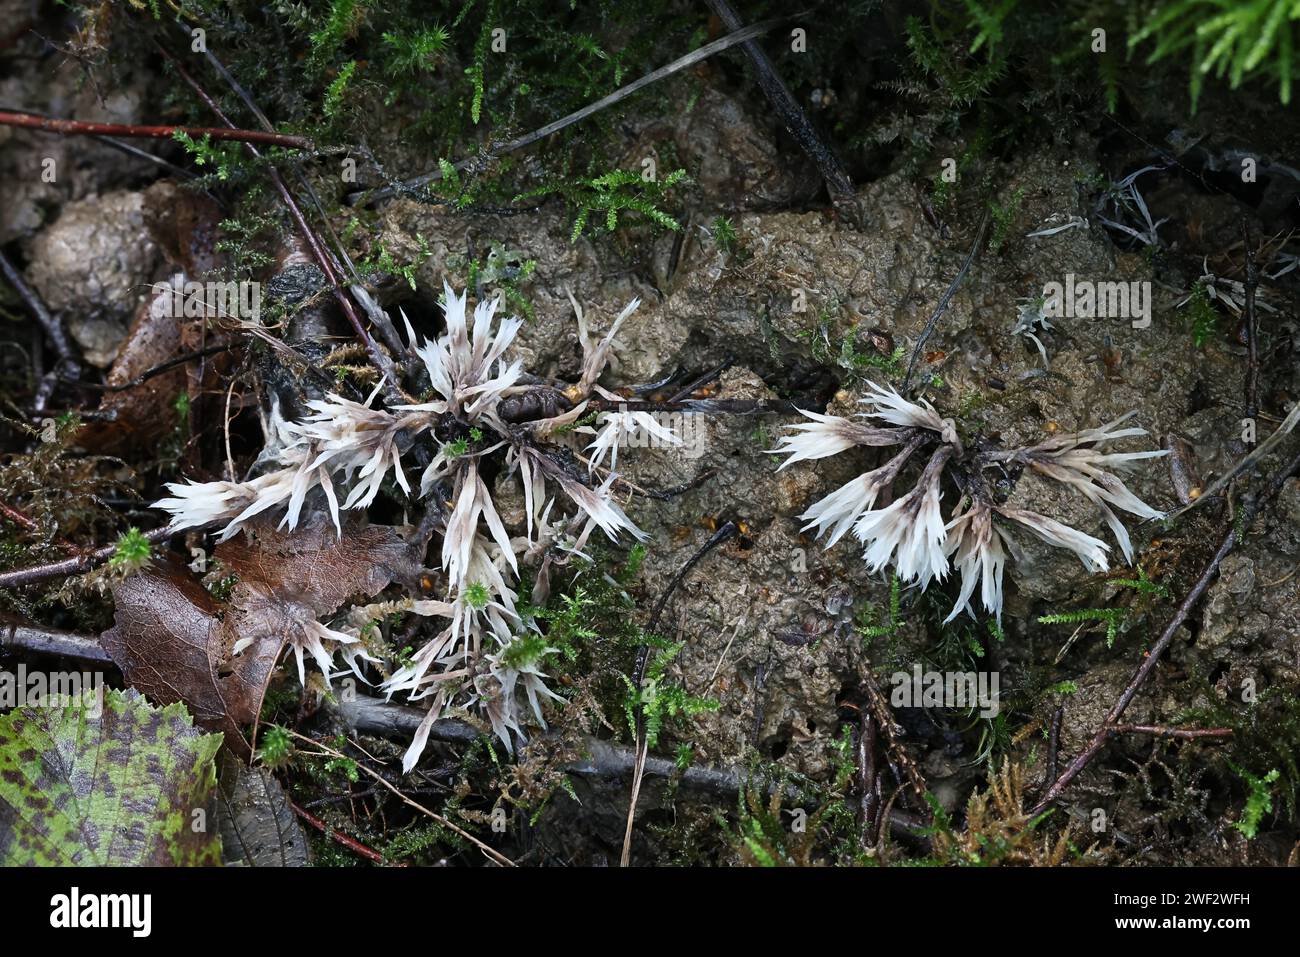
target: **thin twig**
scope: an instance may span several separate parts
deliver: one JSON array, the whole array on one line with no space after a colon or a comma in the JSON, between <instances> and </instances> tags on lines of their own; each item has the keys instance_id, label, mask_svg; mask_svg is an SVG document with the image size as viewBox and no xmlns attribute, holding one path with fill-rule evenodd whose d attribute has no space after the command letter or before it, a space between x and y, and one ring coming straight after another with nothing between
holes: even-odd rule
<instances>
[{"instance_id":1,"label":"thin twig","mask_svg":"<svg viewBox=\"0 0 1300 957\"><path fill-rule=\"evenodd\" d=\"M904 393L908 388L915 368L924 346L943 314L947 309L958 287L965 277L982 247L990 215L987 205L978 226L976 237L960 270L941 298L914 346L912 354L902 386Z\"/></svg>"},{"instance_id":2,"label":"thin twig","mask_svg":"<svg viewBox=\"0 0 1300 957\"><path fill-rule=\"evenodd\" d=\"M364 858L380 865L388 865L389 863L382 854L344 833L334 828L290 799L286 798L286 803L301 819L330 839L338 843ZM408 866L404 861L392 866Z\"/></svg>"},{"instance_id":3,"label":"thin twig","mask_svg":"<svg viewBox=\"0 0 1300 957\"><path fill-rule=\"evenodd\" d=\"M1241 224L1245 259L1245 272L1244 291L1245 299L1244 312L1247 340L1247 367L1245 381L1245 419L1254 420L1259 412L1259 400L1258 396L1260 367L1259 361L1256 298L1258 283L1258 270L1252 246L1248 222L1244 217Z\"/></svg>"},{"instance_id":4,"label":"thin twig","mask_svg":"<svg viewBox=\"0 0 1300 957\"><path fill-rule=\"evenodd\" d=\"M233 346L229 343L183 354L153 367L128 381L114 384L100 384L82 383L82 387L90 390L108 393L126 391L136 388L149 380L175 368L189 363L195 360L228 352Z\"/></svg>"},{"instance_id":5,"label":"thin twig","mask_svg":"<svg viewBox=\"0 0 1300 957\"><path fill-rule=\"evenodd\" d=\"M385 778L361 762L353 762L358 769L390 791L404 803L451 830L480 849L484 854L502 866L512 867L516 866L514 862L444 816L436 813L411 799ZM346 760L346 756L335 749L321 742L289 730L288 734L294 738L319 748L332 757Z\"/></svg>"},{"instance_id":6,"label":"thin twig","mask_svg":"<svg viewBox=\"0 0 1300 957\"><path fill-rule=\"evenodd\" d=\"M116 552L117 545L110 545L100 549L58 562L0 573L0 588L14 588L53 578L64 577L84 573L109 560ZM152 545L162 541L173 535L173 529L166 527L145 533L145 537Z\"/></svg>"},{"instance_id":7,"label":"thin twig","mask_svg":"<svg viewBox=\"0 0 1300 957\"><path fill-rule=\"evenodd\" d=\"M627 820L620 862L621 868L630 866L631 843L637 803L648 757L648 740L645 715L639 699L649 658L650 645L644 644L638 648L633 674L633 681L637 702L635 707L636 729L636 748ZM656 632L663 612L670 598L696 564L717 546L734 536L739 531L736 522L729 521L717 529L707 542L683 565L664 590L653 611L647 627L648 635Z\"/></svg>"},{"instance_id":8,"label":"thin twig","mask_svg":"<svg viewBox=\"0 0 1300 957\"><path fill-rule=\"evenodd\" d=\"M335 231L315 190L301 168L295 167L295 174L299 185L309 198L352 278L354 293L388 346L394 353L400 354L404 348L391 321L382 309L375 307L356 290L361 281L354 264ZM210 65L227 83L266 131L274 131L273 125L248 92L209 48L203 52ZM322 244L328 254L333 256L333 252L326 245ZM334 261L336 271L341 269L338 262ZM178 24L179 29L186 30L184 25Z\"/></svg>"},{"instance_id":9,"label":"thin twig","mask_svg":"<svg viewBox=\"0 0 1300 957\"><path fill-rule=\"evenodd\" d=\"M1300 402L1296 402L1286 417L1275 431L1248 454L1217 479L1196 498L1177 509L1162 516L1166 520L1171 520L1203 505L1214 498L1234 481L1237 476L1252 468L1286 438L1300 423Z\"/></svg>"},{"instance_id":10,"label":"thin twig","mask_svg":"<svg viewBox=\"0 0 1300 957\"><path fill-rule=\"evenodd\" d=\"M398 388L396 371L392 360L382 352L363 325L351 300L342 286L332 258L311 226L278 171L273 167L267 166L267 173L330 285L333 293L358 338L364 345L372 361L382 374L386 399L392 404L401 404L404 400ZM224 113L215 101L163 46L155 41L155 45L181 77L220 120L233 128L234 124ZM252 143L245 141L244 146L257 160L262 155Z\"/></svg>"},{"instance_id":11,"label":"thin twig","mask_svg":"<svg viewBox=\"0 0 1300 957\"><path fill-rule=\"evenodd\" d=\"M30 532L39 533L43 531L39 523L21 511L0 500L0 513L11 521ZM82 549L65 538L59 536L54 538L53 542L69 554L76 555L81 553Z\"/></svg>"},{"instance_id":12,"label":"thin twig","mask_svg":"<svg viewBox=\"0 0 1300 957\"><path fill-rule=\"evenodd\" d=\"M53 118L25 112L0 111L0 125L15 126L64 135L93 135L138 138L173 139L178 132L196 139L207 137L211 139L279 146L298 149L313 149L312 141L300 136L234 128L218 128L117 124Z\"/></svg>"},{"instance_id":13,"label":"thin twig","mask_svg":"<svg viewBox=\"0 0 1300 957\"><path fill-rule=\"evenodd\" d=\"M131 143L109 136L93 134L89 137L123 153L146 161L168 171L171 175L184 179L196 179L198 174L178 166L154 154L140 148ZM23 114L38 117L46 117L47 115L36 111L8 109L8 112Z\"/></svg>"},{"instance_id":14,"label":"thin twig","mask_svg":"<svg viewBox=\"0 0 1300 957\"><path fill-rule=\"evenodd\" d=\"M593 397L587 400L586 412L616 411L675 412L694 412L704 414L730 414L788 413L796 410L796 403L786 400L722 399L678 399L660 402L650 400L628 399L609 399L601 397Z\"/></svg>"},{"instance_id":15,"label":"thin twig","mask_svg":"<svg viewBox=\"0 0 1300 957\"><path fill-rule=\"evenodd\" d=\"M688 68L730 47L747 42L771 29L777 21L769 20L744 29L739 29L692 52L650 73L591 104L552 122L528 134L507 142L490 146L482 153L453 164L457 171L480 166L492 158L526 147L625 99L651 84ZM442 178L442 170L434 170L399 184L400 190L414 190ZM352 205L364 197L371 201L391 197L397 190L391 187L384 187L373 192L361 191L347 196L347 202Z\"/></svg>"},{"instance_id":16,"label":"thin twig","mask_svg":"<svg viewBox=\"0 0 1300 957\"><path fill-rule=\"evenodd\" d=\"M1192 740L1206 738L1228 738L1233 736L1233 730L1228 728L1188 729L1151 725L1124 724L1115 726L1109 729L1110 735L1127 734L1142 734L1186 740Z\"/></svg>"},{"instance_id":17,"label":"thin twig","mask_svg":"<svg viewBox=\"0 0 1300 957\"><path fill-rule=\"evenodd\" d=\"M1300 454L1276 474L1265 491L1244 508L1239 520L1234 522L1200 576L1179 606L1157 641L1153 644L1122 694L1112 707L1084 750L1070 762L1064 771L1052 784L1030 813L1035 816L1056 800L1065 789L1088 765L1107 743L1125 711L1153 670L1217 574L1220 564L1250 527L1265 504L1275 496L1288 478L1300 470Z\"/></svg>"},{"instance_id":18,"label":"thin twig","mask_svg":"<svg viewBox=\"0 0 1300 957\"><path fill-rule=\"evenodd\" d=\"M858 225L861 214L852 180L836 154L823 140L780 76L766 52L753 40L748 40L742 45L753 66L760 86L791 135L818 168L833 204ZM729 30L736 31L743 27L739 16L727 0L706 0L707 5Z\"/></svg>"},{"instance_id":19,"label":"thin twig","mask_svg":"<svg viewBox=\"0 0 1300 957\"><path fill-rule=\"evenodd\" d=\"M860 844L865 848L874 846L877 840L879 816L881 810L880 777L877 727L868 707L860 710L856 752Z\"/></svg>"},{"instance_id":20,"label":"thin twig","mask_svg":"<svg viewBox=\"0 0 1300 957\"><path fill-rule=\"evenodd\" d=\"M11 653L22 651L31 653L55 655L104 664L112 664L112 659L100 644L97 636L67 632L36 626L8 623L0 627L0 653Z\"/></svg>"},{"instance_id":21,"label":"thin twig","mask_svg":"<svg viewBox=\"0 0 1300 957\"><path fill-rule=\"evenodd\" d=\"M29 311L41 326L64 367L73 379L80 375L80 361L59 320L52 315L37 292L30 287L14 263L0 249L0 271L19 295Z\"/></svg>"}]
</instances>

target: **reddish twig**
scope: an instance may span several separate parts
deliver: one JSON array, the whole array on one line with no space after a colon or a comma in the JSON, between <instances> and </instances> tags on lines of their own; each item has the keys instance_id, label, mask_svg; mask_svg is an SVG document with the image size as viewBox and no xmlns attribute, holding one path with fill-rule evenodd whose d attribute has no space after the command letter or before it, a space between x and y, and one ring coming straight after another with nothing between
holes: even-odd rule
<instances>
[{"instance_id":1,"label":"reddish twig","mask_svg":"<svg viewBox=\"0 0 1300 957\"><path fill-rule=\"evenodd\" d=\"M0 513L17 525L29 531L38 533L42 531L41 527L38 522L22 512L5 503L0 500ZM73 543L62 537L56 537L53 542L72 555L80 554L82 550Z\"/></svg>"},{"instance_id":2,"label":"reddish twig","mask_svg":"<svg viewBox=\"0 0 1300 957\"><path fill-rule=\"evenodd\" d=\"M1151 673L1217 574L1220 565L1253 523L1265 503L1274 497L1288 478L1300 470L1300 454L1277 473L1262 494L1244 508L1240 518L1226 534L1202 573L1194 584L1114 705L1083 751L1071 761L1064 771L1052 784L1030 813L1035 816L1056 800L1065 789L1088 765L1109 741L1123 714Z\"/></svg>"},{"instance_id":3,"label":"reddish twig","mask_svg":"<svg viewBox=\"0 0 1300 957\"><path fill-rule=\"evenodd\" d=\"M287 805L304 821L327 837L366 859L380 865L389 865L382 854L344 833L332 827L290 799L286 798ZM392 866L408 866L403 861Z\"/></svg>"},{"instance_id":4,"label":"reddish twig","mask_svg":"<svg viewBox=\"0 0 1300 957\"><path fill-rule=\"evenodd\" d=\"M314 258L330 284L333 294L371 359L383 376L385 395L390 404L400 404L405 401L398 388L396 371L392 360L382 352L363 325L353 304L343 287L332 256L327 251L319 236L307 221L300 207L275 167L267 167L268 175L289 211L299 231L308 244ZM155 46L216 117L229 127L234 128L233 122L228 118L215 101L163 46L155 41ZM261 154L251 142L244 141L244 145L254 158L261 159Z\"/></svg>"},{"instance_id":5,"label":"reddish twig","mask_svg":"<svg viewBox=\"0 0 1300 957\"><path fill-rule=\"evenodd\" d=\"M53 118L24 112L0 111L0 124L26 128L63 135L90 135L164 139L173 139L178 131L195 139L207 137L211 139L280 146L297 149L313 149L313 144L309 139L300 136L234 128L209 128L163 125L141 125L106 123Z\"/></svg>"}]
</instances>

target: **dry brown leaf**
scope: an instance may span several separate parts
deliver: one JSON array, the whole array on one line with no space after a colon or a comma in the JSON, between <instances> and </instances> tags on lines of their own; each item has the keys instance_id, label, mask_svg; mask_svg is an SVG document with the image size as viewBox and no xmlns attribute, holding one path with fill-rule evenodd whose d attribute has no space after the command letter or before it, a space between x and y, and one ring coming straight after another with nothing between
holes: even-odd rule
<instances>
[{"instance_id":1,"label":"dry brown leaf","mask_svg":"<svg viewBox=\"0 0 1300 957\"><path fill-rule=\"evenodd\" d=\"M270 675L286 643L303 622L335 613L349 598L370 599L396 579L411 584L419 570L422 548L408 544L392 526L364 526L358 518L345 523L341 539L327 516L319 512L293 532L274 529L270 520L250 526L240 536L216 548L214 557L221 562L223 573L238 576L227 603L216 600L185 568L163 561L127 578L115 588L116 625L101 636L101 642L130 684L160 704L184 700L200 725L222 731L236 751L247 756L250 747L240 728L255 723ZM247 642L238 655L232 653L239 641Z\"/></svg>"}]
</instances>

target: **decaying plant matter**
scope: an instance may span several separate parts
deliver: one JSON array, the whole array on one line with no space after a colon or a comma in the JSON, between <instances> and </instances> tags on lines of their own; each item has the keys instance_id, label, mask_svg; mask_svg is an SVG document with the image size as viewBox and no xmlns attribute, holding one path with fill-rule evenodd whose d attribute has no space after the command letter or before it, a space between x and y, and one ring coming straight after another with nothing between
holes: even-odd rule
<instances>
[{"instance_id":1,"label":"decaying plant matter","mask_svg":"<svg viewBox=\"0 0 1300 957\"><path fill-rule=\"evenodd\" d=\"M961 574L961 589L948 621L964 610L974 616L970 602L978 585L983 608L1000 620L1003 602L1002 575L1008 551L1014 552L1014 541L993 516L1021 525L1051 545L1073 552L1090 572L1109 569L1107 543L1039 513L998 502L982 475L986 468L1026 468L1064 484L1097 505L1129 564L1134 556L1128 532L1111 507L1148 519L1162 514L1136 497L1110 469L1128 469L1133 462L1166 455L1168 450L1110 452L1108 447L1118 440L1147 434L1139 427L1120 428L1135 412L1103 426L1056 437L1027 448L966 452L953 420L941 418L927 402L910 402L891 389L867 382L863 418L880 420L891 427L883 428L836 416L801 412L812 421L790 427L801 434L783 436L774 453L788 455L782 469L796 462L831 456L857 446L903 446L886 464L866 472L811 506L802 516L832 547L850 528L865 547L864 558L872 572L891 564L901 580L924 589L934 580L943 580L954 563ZM912 456L925 446L934 446L916 486L884 508L874 508L877 498L892 485ZM950 468L962 494L947 523L941 515L941 477Z\"/></svg>"},{"instance_id":2,"label":"decaying plant matter","mask_svg":"<svg viewBox=\"0 0 1300 957\"><path fill-rule=\"evenodd\" d=\"M222 541L259 513L283 508L281 527L296 528L317 489L340 537L345 534L339 510L367 508L389 476L406 495L424 501L439 514L441 567L447 578L443 600L412 600L390 608L359 608L330 628L312 621L304 647L327 675L335 652L342 652L356 673L359 635L379 613L396 610L441 619L446 625L383 681L381 690L413 701L429 699L428 716L405 755L407 770L418 760L433 721L454 704L479 703L503 743L522 733L519 699L525 697L535 718L543 724L541 699L556 696L546 687L543 664L553 650L518 609L518 553L582 552L594 528L616 541L623 534L645 538L613 496L614 473L594 479L600 460L631 432L645 427L667 442L677 438L642 412L601 412L588 469L580 469L572 453L548 441L579 423L593 395L616 398L596 384L610 358L616 332L639 303L633 300L596 341L577 310L584 359L578 383L563 389L531 384L521 361L504 358L522 323L518 318L496 318L498 301L481 302L473 309L447 285L445 289L445 330L436 340L420 342L403 313L412 354L420 360L431 384L428 401L377 407L378 387L363 404L332 394L308 401L309 416L289 422L273 407L259 474L245 481L170 484L173 495L156 504L173 515L173 530L224 522ZM522 484L527 520L526 537L511 540L482 474L484 459L500 451ZM436 448L414 491L406 476L402 456L429 439ZM556 486L578 512L574 521L559 517L547 489ZM536 588L546 589L546 558Z\"/></svg>"}]
</instances>

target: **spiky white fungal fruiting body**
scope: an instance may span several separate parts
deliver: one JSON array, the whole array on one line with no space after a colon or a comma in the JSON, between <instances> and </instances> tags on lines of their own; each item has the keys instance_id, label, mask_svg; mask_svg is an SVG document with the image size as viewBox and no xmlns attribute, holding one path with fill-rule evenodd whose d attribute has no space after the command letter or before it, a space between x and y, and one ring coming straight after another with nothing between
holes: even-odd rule
<instances>
[{"instance_id":1,"label":"spiky white fungal fruiting body","mask_svg":"<svg viewBox=\"0 0 1300 957\"><path fill-rule=\"evenodd\" d=\"M379 388L363 403L333 393L307 402L308 416L288 422L273 407L267 429L267 448L258 461L268 471L244 482L173 483L170 496L156 504L171 513L173 529L224 523L220 538L230 538L255 514L284 508L281 524L295 529L309 494L319 487L339 535L344 534L339 510L368 508L390 476L406 497L446 496L450 506L441 542L440 563L447 580L446 601L404 602L401 610L445 620L446 624L379 687L388 695L403 694L410 700L431 699L431 710L403 759L407 770L419 759L434 719L457 701L478 700L508 748L523 726L515 697L522 695L539 721L542 700L556 697L544 686L543 658L553 650L523 626L516 607L517 548L534 549L533 533L558 547L560 540L547 527L551 504L545 488L554 484L576 508L586 527L568 548L579 551L594 528L616 541L623 531L641 540L645 537L614 499L614 472L592 485L530 441L578 418L586 403L527 429L510 428L500 415L501 401L524 392L522 360L507 361L506 354L523 323L518 318L496 318L497 302L482 302L469 311L466 296L444 285L445 331L435 339L420 342L403 314L412 350L428 372L433 398L387 409L374 407ZM311 620L290 641L302 680L308 656L328 678L336 652L360 677L362 661L373 661L358 636L370 624L362 609L332 628ZM505 445L507 469L518 473L526 497L527 538L512 542L479 469L483 458ZM681 439L645 413L622 411L605 415L588 472L596 472L608 453L612 468L633 430L644 430L666 445ZM583 312L575 306L585 353L578 390L588 396L611 357L616 331L639 303L632 301L598 342L592 340ZM441 442L413 494L401 461L413 440L424 439L447 421L475 441Z\"/></svg>"},{"instance_id":2,"label":"spiky white fungal fruiting body","mask_svg":"<svg viewBox=\"0 0 1300 957\"><path fill-rule=\"evenodd\" d=\"M1007 535L995 522L996 515L1025 528L1053 546L1073 552L1090 572L1109 568L1106 543L1036 512L992 503L979 471L992 464L1017 464L1070 487L1097 505L1127 561L1132 561L1132 540L1111 507L1145 518L1159 517L1161 513L1136 497L1110 469L1129 469L1133 463L1167 454L1165 450L1110 452L1111 442L1147 434L1142 428L1119 428L1133 413L1099 428L1087 429L1025 448L966 456L953 419L944 419L927 403L911 402L891 389L867 382L863 417L886 422L894 428L877 428L836 416L800 411L809 421L789 427L799 434L783 436L774 453L788 456L781 466L833 456L856 446L905 445L887 464L863 474L815 503L802 516L830 548L851 529L864 547L864 561L873 572L890 565L901 580L925 589L933 580L944 580L952 563L961 575L960 591L948 621L964 610L974 616L971 600L979 586L982 607L1000 621L1003 601L1002 575L1007 556ZM883 508L875 508L876 500L892 485L914 452L924 444L937 445L915 486ZM954 464L966 477L965 492L946 524L941 517L942 474Z\"/></svg>"}]
</instances>

